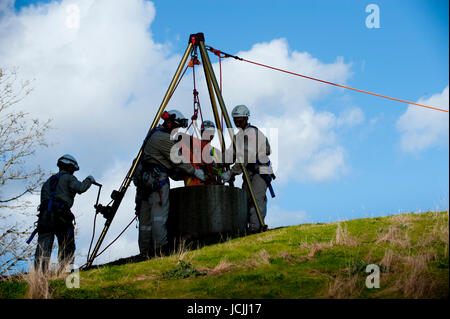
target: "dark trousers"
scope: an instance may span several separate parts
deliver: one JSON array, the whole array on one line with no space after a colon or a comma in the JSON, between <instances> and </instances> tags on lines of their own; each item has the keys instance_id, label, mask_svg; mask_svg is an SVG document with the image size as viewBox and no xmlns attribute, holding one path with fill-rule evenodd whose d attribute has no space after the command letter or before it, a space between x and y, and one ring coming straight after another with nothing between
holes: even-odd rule
<instances>
[{"instance_id":1,"label":"dark trousers","mask_svg":"<svg viewBox=\"0 0 450 319\"><path fill-rule=\"evenodd\" d=\"M69 264L72 264L73 262L75 250L74 227L69 225L68 227L56 230L55 231L41 232L38 233L38 242L35 254L34 264L35 270L40 266L43 272L47 272L49 265L55 235L57 237L58 245L58 259L60 267L64 267Z\"/></svg>"}]
</instances>

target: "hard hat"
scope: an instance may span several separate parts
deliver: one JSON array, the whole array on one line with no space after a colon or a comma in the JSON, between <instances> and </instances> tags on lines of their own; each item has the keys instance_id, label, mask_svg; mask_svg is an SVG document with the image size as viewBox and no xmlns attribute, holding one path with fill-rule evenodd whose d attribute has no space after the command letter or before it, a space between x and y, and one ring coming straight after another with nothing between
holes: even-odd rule
<instances>
[{"instance_id":1,"label":"hard hat","mask_svg":"<svg viewBox=\"0 0 450 319\"><path fill-rule=\"evenodd\" d=\"M171 110L163 113L161 117L165 120L169 119L173 120L176 125L180 127L186 128L188 123L188 121L180 111L176 110Z\"/></svg>"},{"instance_id":2,"label":"hard hat","mask_svg":"<svg viewBox=\"0 0 450 319\"><path fill-rule=\"evenodd\" d=\"M75 171L79 170L79 167L77 162L75 158L72 156L68 154L65 154L58 159L57 165L58 167L60 163L64 163L64 164L73 166L75 170Z\"/></svg>"},{"instance_id":3,"label":"hard hat","mask_svg":"<svg viewBox=\"0 0 450 319\"><path fill-rule=\"evenodd\" d=\"M215 125L212 121L206 120L202 122L201 129L202 131L207 130L215 130Z\"/></svg>"},{"instance_id":4,"label":"hard hat","mask_svg":"<svg viewBox=\"0 0 450 319\"><path fill-rule=\"evenodd\" d=\"M238 117L248 117L250 116L250 112L246 105L238 105L234 107L232 111L232 116L233 118Z\"/></svg>"}]
</instances>

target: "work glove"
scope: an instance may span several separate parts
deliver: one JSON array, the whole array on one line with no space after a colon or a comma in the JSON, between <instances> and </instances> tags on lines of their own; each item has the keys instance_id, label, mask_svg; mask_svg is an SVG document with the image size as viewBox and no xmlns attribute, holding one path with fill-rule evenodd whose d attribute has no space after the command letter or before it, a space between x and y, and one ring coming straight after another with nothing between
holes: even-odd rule
<instances>
[{"instance_id":1,"label":"work glove","mask_svg":"<svg viewBox=\"0 0 450 319\"><path fill-rule=\"evenodd\" d=\"M222 172L221 177L224 182L228 182L231 178L231 171L227 171L223 173Z\"/></svg>"},{"instance_id":2,"label":"work glove","mask_svg":"<svg viewBox=\"0 0 450 319\"><path fill-rule=\"evenodd\" d=\"M91 183L95 183L96 182L93 176L91 175L90 175L85 178L91 181Z\"/></svg>"},{"instance_id":3,"label":"work glove","mask_svg":"<svg viewBox=\"0 0 450 319\"><path fill-rule=\"evenodd\" d=\"M200 179L201 181L205 181L205 175L203 170L201 169L195 169L195 170L194 174L196 178Z\"/></svg>"}]
</instances>

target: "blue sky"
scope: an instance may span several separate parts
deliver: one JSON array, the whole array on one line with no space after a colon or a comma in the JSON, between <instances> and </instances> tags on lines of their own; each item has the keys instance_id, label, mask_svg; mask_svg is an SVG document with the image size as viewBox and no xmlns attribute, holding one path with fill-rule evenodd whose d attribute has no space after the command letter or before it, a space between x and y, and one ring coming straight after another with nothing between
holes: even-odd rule
<instances>
[{"instance_id":1,"label":"blue sky","mask_svg":"<svg viewBox=\"0 0 450 319\"><path fill-rule=\"evenodd\" d=\"M413 102L438 102L444 104L434 106L448 109L449 57L449 38L448 1L415 1L411 0L379 1L194 1L154 1L150 7L137 0L128 2L140 13L117 13L113 8L124 6L118 2L97 2L96 8L88 1L15 1L13 10L0 17L0 27L8 26L19 35L12 41L19 47L28 41L27 17L36 17L50 24L64 6L75 4L82 8L81 28L75 33L66 33L70 40L55 44L38 32L49 45L29 44L22 48L22 60L1 46L7 42L0 42L0 57L12 64L24 63L25 76L37 77L36 103L49 104L38 114L53 117L57 128L51 138L58 144L44 152L38 152L34 164L38 163L46 169L54 170L54 160L62 153L74 153L82 164L78 177L91 174L104 184L111 182L111 189L118 188L154 115L155 108L160 102L191 33L203 32L208 45L232 54L243 54L256 61L274 66L286 67L293 72L312 71L306 75ZM299 165L274 182L277 197L269 200L267 221L274 226L288 225L306 222L324 222L396 214L400 212L448 209L449 183L448 113L426 110L415 111L418 107L356 92L312 83L308 80L271 71L256 71L257 66L244 66L254 88L233 86L234 76L245 63L227 60L223 66L224 78L224 96L229 112L236 103L248 104L252 112L251 123L279 123L280 129L288 126L284 121L294 116L311 115L311 124L319 133L317 149L312 141L289 139L291 149L297 154L307 153L309 160L289 161ZM122 72L117 82L98 87L99 94L95 95L83 88L77 96L86 94L86 98L77 102L79 113L64 113L49 100L67 102L40 89L39 50L45 52L61 65L70 64L68 52L78 52L71 59L86 68L84 72L94 78L90 71L101 67L103 83ZM378 4L380 11L380 28L368 29L365 24L368 4ZM306 172L317 164L313 159L324 158L322 166L338 158L330 173L322 178ZM142 21L127 37L135 38L136 42L150 41L140 50L139 44L126 42L120 34L119 22L131 28L131 20ZM176 103L190 99L191 80L185 80L174 98ZM104 35L93 42L83 31L86 25L105 29ZM97 128L81 115L83 109L90 109L94 99L96 104ZM116 49L102 52L99 60L77 60L84 54L94 58L96 47L103 45ZM266 83L251 72L260 72L279 92L265 97ZM56 67L44 71L43 82L56 83ZM78 209L92 206L95 191L89 191L93 194L80 196L78 200L87 202ZM123 63L134 59L143 62L142 67ZM98 14L98 24L82 24ZM206 91L200 91L204 106L208 108ZM428 142L414 143L431 131ZM114 114L122 114L125 123L115 121ZM105 141L110 134L117 138L114 144ZM345 115L347 111L357 115L354 121ZM74 77L70 87L83 82ZM118 227L125 225L130 213L122 212L127 216ZM274 59L261 60L272 51ZM115 47L113 41L122 41L126 44ZM141 7L146 9L145 17L141 17ZM184 110L191 110L190 100ZM108 95L114 96L114 101L106 99ZM72 124L65 122L70 114ZM291 173L293 179L282 179ZM261 44L266 51L257 51ZM107 155L94 157L95 152ZM85 217L87 226L92 218ZM115 59L115 54L126 56ZM44 67L53 63L46 60ZM276 112L280 100L280 113Z\"/></svg>"}]
</instances>

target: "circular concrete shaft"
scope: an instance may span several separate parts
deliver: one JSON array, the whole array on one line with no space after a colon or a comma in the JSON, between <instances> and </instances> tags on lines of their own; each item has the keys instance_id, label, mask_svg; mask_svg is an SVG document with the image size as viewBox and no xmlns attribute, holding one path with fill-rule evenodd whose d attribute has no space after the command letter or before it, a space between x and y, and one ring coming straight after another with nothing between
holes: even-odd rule
<instances>
[{"instance_id":1,"label":"circular concrete shaft","mask_svg":"<svg viewBox=\"0 0 450 319\"><path fill-rule=\"evenodd\" d=\"M203 186L196 186L176 188L170 190L170 207L169 216L167 224L170 240L177 239L208 241L215 240L229 236L241 235L245 235L247 220L247 195L245 191L239 188L221 185L205 185Z\"/></svg>"}]
</instances>

